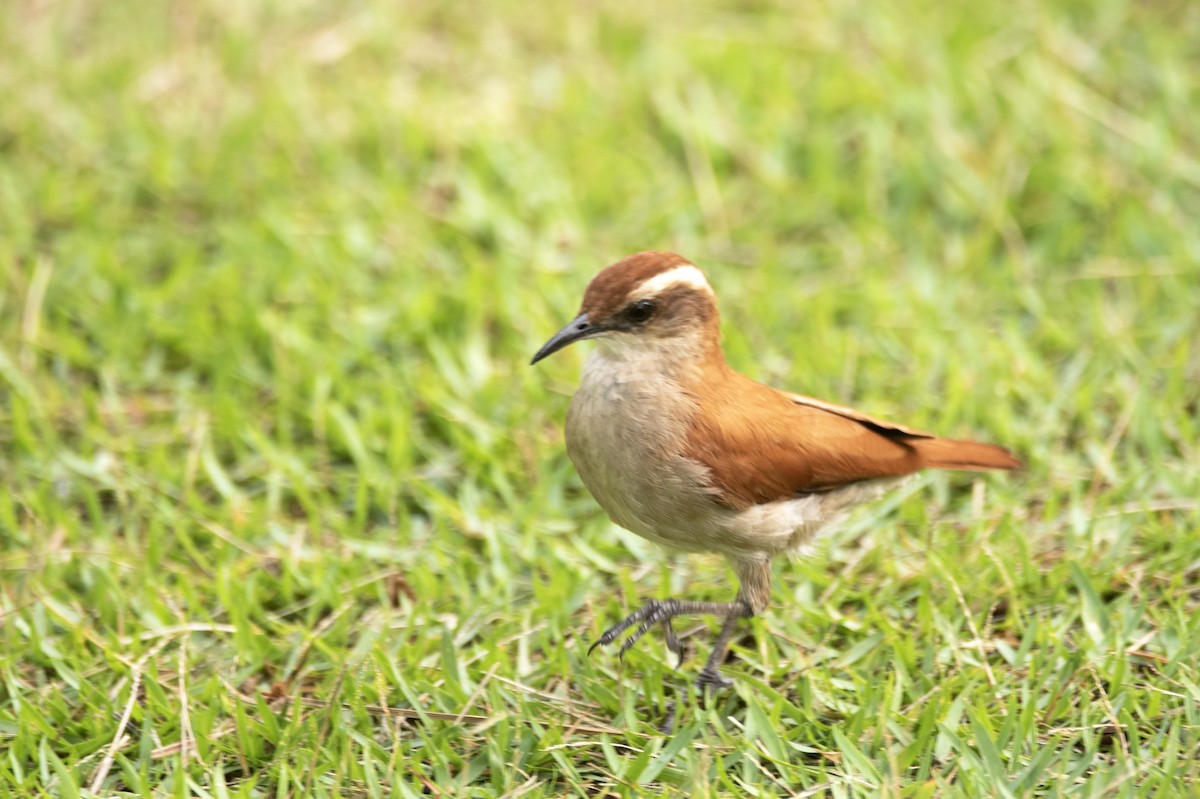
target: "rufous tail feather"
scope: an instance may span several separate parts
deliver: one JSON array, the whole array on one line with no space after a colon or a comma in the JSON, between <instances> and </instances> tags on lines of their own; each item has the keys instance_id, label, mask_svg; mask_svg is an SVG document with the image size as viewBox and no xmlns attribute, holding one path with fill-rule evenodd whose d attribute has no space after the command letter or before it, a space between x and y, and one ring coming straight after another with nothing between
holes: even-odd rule
<instances>
[{"instance_id":1,"label":"rufous tail feather","mask_svg":"<svg viewBox=\"0 0 1200 799\"><path fill-rule=\"evenodd\" d=\"M916 449L922 460L922 465L926 468L956 469L965 470L1012 470L1021 468L1024 464L1004 448L995 445L965 440L957 440L942 438L913 439L905 442Z\"/></svg>"}]
</instances>

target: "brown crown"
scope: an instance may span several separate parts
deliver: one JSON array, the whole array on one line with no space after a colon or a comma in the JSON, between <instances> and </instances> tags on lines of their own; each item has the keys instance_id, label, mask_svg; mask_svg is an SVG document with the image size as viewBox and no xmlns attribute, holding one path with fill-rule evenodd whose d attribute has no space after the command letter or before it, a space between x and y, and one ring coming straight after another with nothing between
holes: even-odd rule
<instances>
[{"instance_id":1,"label":"brown crown","mask_svg":"<svg viewBox=\"0 0 1200 799\"><path fill-rule=\"evenodd\" d=\"M588 286L582 302L581 312L588 314L589 319L595 322L607 319L619 311L627 300L630 292L647 280L661 273L691 263L686 259L674 253L650 250L631 255L605 268L594 277Z\"/></svg>"}]
</instances>

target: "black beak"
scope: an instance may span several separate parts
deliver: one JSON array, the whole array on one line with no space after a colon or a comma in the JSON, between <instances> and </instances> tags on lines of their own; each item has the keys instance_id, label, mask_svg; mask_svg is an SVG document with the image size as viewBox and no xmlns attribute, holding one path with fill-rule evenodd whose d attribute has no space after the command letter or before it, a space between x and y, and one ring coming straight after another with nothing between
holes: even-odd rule
<instances>
[{"instance_id":1,"label":"black beak","mask_svg":"<svg viewBox=\"0 0 1200 799\"><path fill-rule=\"evenodd\" d=\"M593 325L589 322L587 314L583 313L565 326L545 343L532 358L531 365L535 364L546 357L574 342L596 336L604 332L606 327Z\"/></svg>"}]
</instances>

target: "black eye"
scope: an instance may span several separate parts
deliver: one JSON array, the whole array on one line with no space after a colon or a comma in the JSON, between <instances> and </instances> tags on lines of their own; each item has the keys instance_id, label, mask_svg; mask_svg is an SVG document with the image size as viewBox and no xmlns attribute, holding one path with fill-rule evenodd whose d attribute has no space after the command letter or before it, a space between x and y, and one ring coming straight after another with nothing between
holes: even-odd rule
<instances>
[{"instance_id":1,"label":"black eye","mask_svg":"<svg viewBox=\"0 0 1200 799\"><path fill-rule=\"evenodd\" d=\"M643 323L650 319L656 308L656 303L652 300L643 300L630 305L625 312L626 317L632 322L638 324Z\"/></svg>"}]
</instances>

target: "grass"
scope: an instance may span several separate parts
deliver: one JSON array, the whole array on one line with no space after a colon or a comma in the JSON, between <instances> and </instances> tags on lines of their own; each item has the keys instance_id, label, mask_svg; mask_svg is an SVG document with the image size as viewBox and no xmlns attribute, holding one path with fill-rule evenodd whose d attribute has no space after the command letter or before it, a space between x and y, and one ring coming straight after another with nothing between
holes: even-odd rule
<instances>
[{"instance_id":1,"label":"grass","mask_svg":"<svg viewBox=\"0 0 1200 799\"><path fill-rule=\"evenodd\" d=\"M1200 7L1185 2L883 3L518 4L13 2L0 6L0 475L0 795L281 797L638 795L1167 796L1200 792L1200 420L1200 138ZM732 579L718 559L668 555L611 525L583 489L565 456L560 427L586 344L528 369L531 352L572 315L590 274L623 254L652 247L678 250L704 266L722 298L729 360L757 378L923 428L1007 443L1029 462L1018 477L935 475L834 530L810 556L777 561L775 599L724 667L736 687L707 704L688 698L673 737L653 728L701 658L676 671L656 635L625 658L584 652L600 630L648 596L730 597Z\"/></svg>"}]
</instances>

